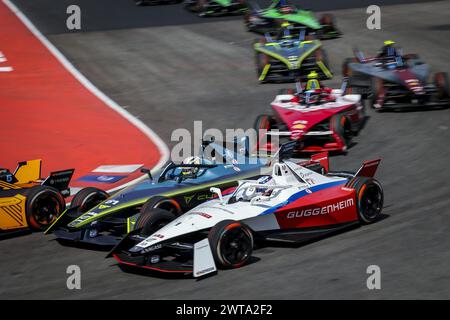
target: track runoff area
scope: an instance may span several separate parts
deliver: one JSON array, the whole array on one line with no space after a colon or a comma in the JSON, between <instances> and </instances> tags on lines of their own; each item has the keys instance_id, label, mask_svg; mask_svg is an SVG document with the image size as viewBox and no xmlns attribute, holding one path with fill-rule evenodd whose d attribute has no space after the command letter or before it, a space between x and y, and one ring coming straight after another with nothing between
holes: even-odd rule
<instances>
[{"instance_id":1,"label":"track runoff area","mask_svg":"<svg viewBox=\"0 0 450 320\"><path fill-rule=\"evenodd\" d=\"M167 161L169 152L166 146L152 130L101 92L81 74L71 64L33 25L10 1L0 2L0 118L2 122L0 128L0 163L2 167L14 169L19 161L43 159L43 177L54 171L70 168L76 168L71 184L72 194L84 186L95 186L107 191L116 190L144 176L140 171L141 167L159 168Z\"/></svg>"}]
</instances>

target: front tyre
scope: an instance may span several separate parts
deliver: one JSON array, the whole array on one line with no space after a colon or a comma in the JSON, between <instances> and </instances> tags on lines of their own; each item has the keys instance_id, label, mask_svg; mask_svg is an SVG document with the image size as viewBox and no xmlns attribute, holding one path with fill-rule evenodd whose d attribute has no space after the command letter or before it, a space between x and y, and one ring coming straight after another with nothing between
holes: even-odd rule
<instances>
[{"instance_id":1,"label":"front tyre","mask_svg":"<svg viewBox=\"0 0 450 320\"><path fill-rule=\"evenodd\" d=\"M136 222L136 229L141 229L140 234L143 236L147 237L151 235L175 219L177 217L172 213L163 209L153 208L149 208L142 212L139 216Z\"/></svg>"},{"instance_id":2,"label":"front tyre","mask_svg":"<svg viewBox=\"0 0 450 320\"><path fill-rule=\"evenodd\" d=\"M347 149L351 144L353 136L353 133L351 128L351 124L349 119L343 115L334 115L330 120L330 127L336 135L338 135L342 142L344 143L345 149Z\"/></svg>"},{"instance_id":3,"label":"front tyre","mask_svg":"<svg viewBox=\"0 0 450 320\"><path fill-rule=\"evenodd\" d=\"M265 134L268 132L273 128L273 122L274 122L271 116L264 114L260 114L262 115L258 115L255 121L254 126L255 131L256 129L257 135L257 144L258 150L260 147L260 143L266 141L266 143L270 143L271 141L271 136Z\"/></svg>"},{"instance_id":4,"label":"front tyre","mask_svg":"<svg viewBox=\"0 0 450 320\"><path fill-rule=\"evenodd\" d=\"M254 241L252 231L244 224L240 222L231 220L225 220L216 224L209 232L208 237L214 259L218 268L225 269L239 268L247 263L251 257L253 249Z\"/></svg>"},{"instance_id":5,"label":"front tyre","mask_svg":"<svg viewBox=\"0 0 450 320\"><path fill-rule=\"evenodd\" d=\"M439 72L435 74L434 79L434 83L437 89L438 93L438 98L441 99L445 99L450 98L450 89L449 85L448 74L445 72Z\"/></svg>"},{"instance_id":6,"label":"front tyre","mask_svg":"<svg viewBox=\"0 0 450 320\"><path fill-rule=\"evenodd\" d=\"M97 206L99 204L109 198L109 194L103 190L93 187L88 187L80 190L73 198L71 202L71 208L80 207L77 209L77 213L81 214L86 212Z\"/></svg>"},{"instance_id":7,"label":"front tyre","mask_svg":"<svg viewBox=\"0 0 450 320\"><path fill-rule=\"evenodd\" d=\"M26 195L27 198L26 203L26 217L28 225L33 230L42 231L48 228L65 209L65 202L64 198L58 190L54 188L46 186L35 186L28 191Z\"/></svg>"},{"instance_id":8,"label":"front tyre","mask_svg":"<svg viewBox=\"0 0 450 320\"><path fill-rule=\"evenodd\" d=\"M374 222L378 219L383 207L383 202L384 198L383 191L381 184L374 178L362 177L357 177L353 184L352 183L353 187L356 191L356 200L358 215L360 222L365 224L369 224Z\"/></svg>"}]
</instances>

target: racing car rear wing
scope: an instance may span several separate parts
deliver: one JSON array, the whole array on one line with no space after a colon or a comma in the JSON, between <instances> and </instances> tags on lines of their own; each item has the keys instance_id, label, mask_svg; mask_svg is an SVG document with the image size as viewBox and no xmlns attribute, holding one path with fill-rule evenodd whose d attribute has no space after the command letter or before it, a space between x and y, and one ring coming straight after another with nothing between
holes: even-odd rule
<instances>
[{"instance_id":1,"label":"racing car rear wing","mask_svg":"<svg viewBox=\"0 0 450 320\"><path fill-rule=\"evenodd\" d=\"M365 161L361 167L356 173L354 177L374 177L375 174L377 170L378 166L381 161L381 159L373 159L375 160Z\"/></svg>"},{"instance_id":2,"label":"racing car rear wing","mask_svg":"<svg viewBox=\"0 0 450 320\"><path fill-rule=\"evenodd\" d=\"M65 170L52 172L50 174L41 184L47 186L49 186L55 188L60 191L62 195L66 197L70 195L69 184L73 175L74 171L74 169L69 169Z\"/></svg>"},{"instance_id":3,"label":"racing car rear wing","mask_svg":"<svg viewBox=\"0 0 450 320\"><path fill-rule=\"evenodd\" d=\"M360 168L354 175L346 184L346 186L352 186L356 178L361 177L366 177L373 178L381 161L381 159L373 159L375 160L365 161Z\"/></svg>"},{"instance_id":4,"label":"racing car rear wing","mask_svg":"<svg viewBox=\"0 0 450 320\"><path fill-rule=\"evenodd\" d=\"M311 156L311 161L320 163L320 165L324 168L325 172L328 172L329 170L329 161L328 152L320 152L322 153L318 153Z\"/></svg>"}]
</instances>

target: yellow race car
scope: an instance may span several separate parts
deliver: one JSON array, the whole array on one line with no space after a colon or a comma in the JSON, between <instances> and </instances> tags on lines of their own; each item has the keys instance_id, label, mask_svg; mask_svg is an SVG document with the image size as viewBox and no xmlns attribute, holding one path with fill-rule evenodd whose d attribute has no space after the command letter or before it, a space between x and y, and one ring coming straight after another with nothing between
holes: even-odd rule
<instances>
[{"instance_id":1,"label":"yellow race car","mask_svg":"<svg viewBox=\"0 0 450 320\"><path fill-rule=\"evenodd\" d=\"M45 179L41 179L41 159L19 162L16 169L13 174L7 169L0 168L0 234L12 231L16 231L25 229L38 230L45 230L65 209L65 197L70 195L69 183L73 175L74 169L53 172Z\"/></svg>"}]
</instances>

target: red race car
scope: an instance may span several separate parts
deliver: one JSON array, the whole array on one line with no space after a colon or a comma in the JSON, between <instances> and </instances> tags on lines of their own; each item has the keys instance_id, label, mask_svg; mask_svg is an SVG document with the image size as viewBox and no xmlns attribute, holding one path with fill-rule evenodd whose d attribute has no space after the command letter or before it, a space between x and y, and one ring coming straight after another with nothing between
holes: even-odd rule
<instances>
[{"instance_id":1,"label":"red race car","mask_svg":"<svg viewBox=\"0 0 450 320\"><path fill-rule=\"evenodd\" d=\"M345 152L352 142L352 138L362 129L365 119L364 107L361 101L361 96L356 94L345 94L345 81L341 89L334 89L323 87L317 82L311 86L309 82L304 88L297 82L297 91L289 89L279 93L271 104L273 115L262 114L257 117L254 128L259 132L258 147L259 151L276 152L277 144L273 143L273 137L277 135L281 139L299 140L297 152L320 152L324 151Z\"/></svg>"}]
</instances>

